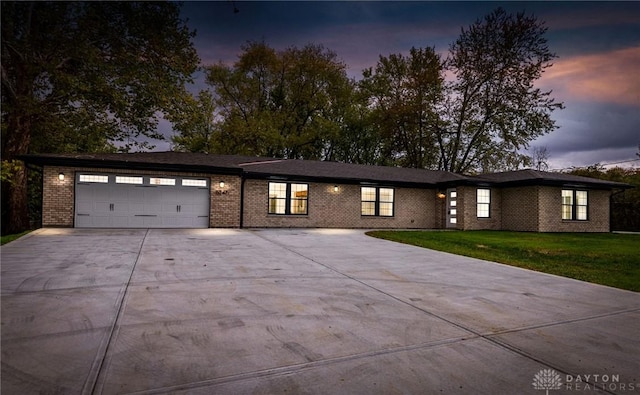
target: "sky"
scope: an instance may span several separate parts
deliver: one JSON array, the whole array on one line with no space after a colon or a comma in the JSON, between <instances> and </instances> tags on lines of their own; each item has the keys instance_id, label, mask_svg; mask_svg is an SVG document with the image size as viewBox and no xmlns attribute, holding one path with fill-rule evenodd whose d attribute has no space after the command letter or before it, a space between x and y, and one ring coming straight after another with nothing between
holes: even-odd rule
<instances>
[{"instance_id":1,"label":"sky","mask_svg":"<svg viewBox=\"0 0 640 395\"><path fill-rule=\"evenodd\" d=\"M596 163L640 167L640 158L636 155L640 141L640 2L461 2L399 1L383 2L345 1L248 2L227 0L218 2L184 2L181 13L189 28L197 31L194 43L204 66L221 62L232 64L242 52L242 46L251 41L261 41L278 50L294 46L300 48L310 43L323 45L336 53L346 65L348 76L359 79L364 68L374 67L380 55L407 54L411 48L433 47L445 57L450 46L460 34L461 28L469 26L499 6L512 13L525 11L543 21L548 29L546 36L549 48L559 56L538 82L540 88L553 91L553 96L567 107L552 114L559 128L531 143L531 147L547 147L550 169L561 169L591 165ZM193 89L203 84L201 76Z\"/></svg>"}]
</instances>

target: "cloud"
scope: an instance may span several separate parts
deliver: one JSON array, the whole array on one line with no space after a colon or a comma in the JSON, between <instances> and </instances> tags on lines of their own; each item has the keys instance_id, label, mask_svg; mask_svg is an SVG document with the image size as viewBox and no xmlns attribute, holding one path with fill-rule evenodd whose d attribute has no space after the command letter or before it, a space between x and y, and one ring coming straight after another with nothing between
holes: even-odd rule
<instances>
[{"instance_id":1,"label":"cloud","mask_svg":"<svg viewBox=\"0 0 640 395\"><path fill-rule=\"evenodd\" d=\"M590 100L598 102L607 102L640 107L640 59L640 46L596 54L577 56L558 61L544 73L539 84L546 89L552 89L555 96L563 100Z\"/></svg>"},{"instance_id":2,"label":"cloud","mask_svg":"<svg viewBox=\"0 0 640 395\"><path fill-rule=\"evenodd\" d=\"M554 168L564 168L572 165L579 166L590 165L597 162L606 163L634 159L640 139L638 132L640 125L640 114L636 107L613 104L592 103L575 101L567 104L567 108L554 114L559 128L553 132L539 138L531 143L531 147L540 146L547 147Z\"/></svg>"}]
</instances>

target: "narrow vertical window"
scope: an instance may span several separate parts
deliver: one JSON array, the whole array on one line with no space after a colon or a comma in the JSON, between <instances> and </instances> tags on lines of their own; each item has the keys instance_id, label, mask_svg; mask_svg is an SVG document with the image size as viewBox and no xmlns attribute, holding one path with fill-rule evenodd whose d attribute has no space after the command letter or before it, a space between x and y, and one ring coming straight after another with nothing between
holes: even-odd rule
<instances>
[{"instance_id":1,"label":"narrow vertical window","mask_svg":"<svg viewBox=\"0 0 640 395\"><path fill-rule=\"evenodd\" d=\"M269 214L285 214L286 202L286 195L287 183L269 183Z\"/></svg>"},{"instance_id":2,"label":"narrow vertical window","mask_svg":"<svg viewBox=\"0 0 640 395\"><path fill-rule=\"evenodd\" d=\"M308 184L290 184L291 191L290 202L290 214L307 214L307 206Z\"/></svg>"},{"instance_id":3,"label":"narrow vertical window","mask_svg":"<svg viewBox=\"0 0 640 395\"><path fill-rule=\"evenodd\" d=\"M575 210L576 208L576 213L575 218L578 220L588 220L588 204L587 191L576 191L575 201L576 205Z\"/></svg>"},{"instance_id":4,"label":"narrow vertical window","mask_svg":"<svg viewBox=\"0 0 640 395\"><path fill-rule=\"evenodd\" d=\"M477 200L476 198L477 206L477 218L490 218L490 212L491 196L490 189L477 189Z\"/></svg>"},{"instance_id":5,"label":"narrow vertical window","mask_svg":"<svg viewBox=\"0 0 640 395\"><path fill-rule=\"evenodd\" d=\"M394 190L390 188L379 188L379 211L378 216L386 216L390 217L394 215L393 211L394 195Z\"/></svg>"},{"instance_id":6,"label":"narrow vertical window","mask_svg":"<svg viewBox=\"0 0 640 395\"><path fill-rule=\"evenodd\" d=\"M375 216L376 198L376 188L368 187L361 187L361 215L366 216Z\"/></svg>"},{"instance_id":7,"label":"narrow vertical window","mask_svg":"<svg viewBox=\"0 0 640 395\"><path fill-rule=\"evenodd\" d=\"M573 190L562 190L562 220L573 220Z\"/></svg>"}]
</instances>

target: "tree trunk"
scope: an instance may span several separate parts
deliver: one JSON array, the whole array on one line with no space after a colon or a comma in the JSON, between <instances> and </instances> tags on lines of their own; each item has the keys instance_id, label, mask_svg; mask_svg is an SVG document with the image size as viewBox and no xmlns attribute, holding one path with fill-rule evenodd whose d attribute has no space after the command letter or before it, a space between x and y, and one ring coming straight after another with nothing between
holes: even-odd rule
<instances>
[{"instance_id":1,"label":"tree trunk","mask_svg":"<svg viewBox=\"0 0 640 395\"><path fill-rule=\"evenodd\" d=\"M5 182L2 187L3 191L3 204L6 204L6 215L3 216L2 221L3 234L10 234L19 233L29 229L29 224L27 198L27 183L26 170L23 165L14 175L11 183Z\"/></svg>"},{"instance_id":2,"label":"tree trunk","mask_svg":"<svg viewBox=\"0 0 640 395\"><path fill-rule=\"evenodd\" d=\"M8 234L19 233L29 229L27 185L27 178L25 166L22 164L17 172L13 174L10 181L2 184L2 200L4 211L2 218L2 234ZM30 140L31 124L29 117L20 115L9 115L7 125L7 138L4 144L2 155L2 160L16 160L18 155L27 154Z\"/></svg>"}]
</instances>

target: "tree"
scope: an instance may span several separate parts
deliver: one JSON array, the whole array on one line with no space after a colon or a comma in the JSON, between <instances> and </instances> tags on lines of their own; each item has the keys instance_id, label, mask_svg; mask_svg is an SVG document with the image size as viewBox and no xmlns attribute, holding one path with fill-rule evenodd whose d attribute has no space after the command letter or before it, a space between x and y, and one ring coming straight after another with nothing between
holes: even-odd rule
<instances>
[{"instance_id":1,"label":"tree","mask_svg":"<svg viewBox=\"0 0 640 395\"><path fill-rule=\"evenodd\" d=\"M135 140L142 137L163 138L156 131L158 112L166 110L170 105L171 99L185 94L184 86L197 66L198 58L191 41L194 35L180 19L178 5L166 2L2 2L2 70L2 159L10 161L23 154L35 152L78 151L102 151L115 149L114 142L119 142L125 150L135 146ZM12 182L2 184L3 221L2 233L23 231L27 226L26 171L22 168L12 175Z\"/></svg>"},{"instance_id":2,"label":"tree","mask_svg":"<svg viewBox=\"0 0 640 395\"><path fill-rule=\"evenodd\" d=\"M339 120L339 129L338 134L327 139L323 156L324 160L373 165L380 165L389 164L389 158L383 154L380 142L380 130L372 120L374 113L369 104L369 97L353 85L351 89L346 97L347 103L340 107L341 114L335 118Z\"/></svg>"},{"instance_id":3,"label":"tree","mask_svg":"<svg viewBox=\"0 0 640 395\"><path fill-rule=\"evenodd\" d=\"M207 68L207 83L214 88L216 96L215 104L219 110L220 122L217 126L221 152L238 154L259 155L287 158L321 159L325 150L327 141L333 139L339 132L341 106L348 102L347 97L350 91L344 64L337 60L336 54L318 45L308 45L301 49L294 47L278 52L264 43L253 43L246 45L239 60L231 67L221 63Z\"/></svg>"},{"instance_id":4,"label":"tree","mask_svg":"<svg viewBox=\"0 0 640 395\"><path fill-rule=\"evenodd\" d=\"M214 153L220 151L219 147L220 139L216 137L217 127L215 118L216 114L213 94L207 90L202 90L196 97L188 96L185 100L181 100L177 102L174 108L167 117L173 124L175 129L179 134L173 136L172 139L176 146L174 149L178 151L209 153Z\"/></svg>"},{"instance_id":5,"label":"tree","mask_svg":"<svg viewBox=\"0 0 640 395\"><path fill-rule=\"evenodd\" d=\"M450 46L450 54L446 62L447 68L456 78L448 86L442 125L437 134L437 139L440 152L440 169L460 173L478 171L494 171L517 167L528 159L525 155L519 154L518 150L526 147L530 141L555 129L555 122L551 118L552 112L564 106L551 98L551 91L542 91L534 85L545 69L551 66L556 55L549 50L544 35L547 29L533 16L507 14L503 9L499 8L481 20L477 21L467 29L462 29L461 36Z\"/></svg>"},{"instance_id":6,"label":"tree","mask_svg":"<svg viewBox=\"0 0 640 395\"><path fill-rule=\"evenodd\" d=\"M393 54L388 57L380 56L377 66L364 71L361 89L368 93L373 111L375 121L380 131L381 143L385 157L392 159L391 163L405 167L426 168L438 166L438 154L435 137L439 122L438 105L443 97L443 65L434 48L417 49L411 48L409 55Z\"/></svg>"},{"instance_id":7,"label":"tree","mask_svg":"<svg viewBox=\"0 0 640 395\"><path fill-rule=\"evenodd\" d=\"M546 146L539 147L534 147L532 156L530 160L535 169L539 171L545 171L549 169L548 161L549 157L548 151Z\"/></svg>"}]
</instances>

